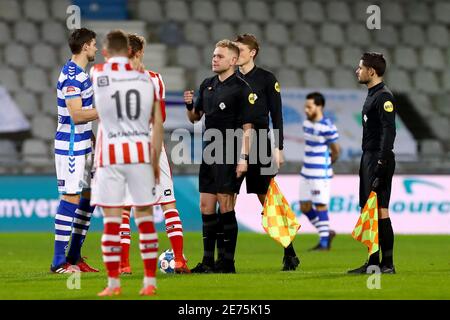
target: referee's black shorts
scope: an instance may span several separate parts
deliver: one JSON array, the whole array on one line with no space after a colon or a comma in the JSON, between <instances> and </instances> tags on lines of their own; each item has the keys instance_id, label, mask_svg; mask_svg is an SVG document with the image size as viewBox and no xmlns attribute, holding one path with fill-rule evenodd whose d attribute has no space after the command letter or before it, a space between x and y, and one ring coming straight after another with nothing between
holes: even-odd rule
<instances>
[{"instance_id":1,"label":"referee's black shorts","mask_svg":"<svg viewBox=\"0 0 450 320\"><path fill-rule=\"evenodd\" d=\"M375 169L377 165L378 157L378 151L364 151L361 158L359 174L360 179L359 198L359 204L362 209L364 207L372 190L372 184L376 177L375 174ZM392 155L387 159L387 172L382 184L377 192L378 204L378 208L388 208L389 206L393 176L395 169L395 157L393 152Z\"/></svg>"},{"instance_id":2,"label":"referee's black shorts","mask_svg":"<svg viewBox=\"0 0 450 320\"><path fill-rule=\"evenodd\" d=\"M269 130L265 128L265 130L261 132L257 130L257 138L253 139L252 143L251 152L257 151L258 157L257 163L253 163L252 159L250 159L250 163L248 167L248 170L245 176L247 193L260 194L266 194L271 180L274 176L274 170L271 169L271 159L272 155L271 146L271 142L269 136ZM260 148L263 143L266 148ZM260 153L263 153L262 158Z\"/></svg>"},{"instance_id":3,"label":"referee's black shorts","mask_svg":"<svg viewBox=\"0 0 450 320\"><path fill-rule=\"evenodd\" d=\"M242 182L242 178L238 179L236 175L236 164L207 164L204 162L201 163L199 174L199 193L209 193L213 194L222 193L238 193Z\"/></svg>"}]
</instances>

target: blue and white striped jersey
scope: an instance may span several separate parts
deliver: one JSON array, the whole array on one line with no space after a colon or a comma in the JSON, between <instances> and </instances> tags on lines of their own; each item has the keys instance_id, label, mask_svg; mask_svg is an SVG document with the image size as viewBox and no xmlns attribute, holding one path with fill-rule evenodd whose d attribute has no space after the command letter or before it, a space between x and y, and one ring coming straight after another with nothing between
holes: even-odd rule
<instances>
[{"instance_id":1,"label":"blue and white striped jersey","mask_svg":"<svg viewBox=\"0 0 450 320\"><path fill-rule=\"evenodd\" d=\"M301 171L302 176L308 179L327 179L332 178L333 174L331 163L329 144L335 142L339 137L337 129L329 118L323 117L320 121L314 122L306 119L303 124L304 137L305 141L305 147L304 162Z\"/></svg>"},{"instance_id":2,"label":"blue and white striped jersey","mask_svg":"<svg viewBox=\"0 0 450 320\"><path fill-rule=\"evenodd\" d=\"M92 135L92 122L81 124L75 124L71 118L66 105L66 99L70 99L80 97L82 98L82 109L93 109L93 89L91 81L88 74L79 66L70 60L63 66L57 84L57 94L58 124L55 136L55 154L73 156L85 155L92 151L91 139Z\"/></svg>"}]
</instances>

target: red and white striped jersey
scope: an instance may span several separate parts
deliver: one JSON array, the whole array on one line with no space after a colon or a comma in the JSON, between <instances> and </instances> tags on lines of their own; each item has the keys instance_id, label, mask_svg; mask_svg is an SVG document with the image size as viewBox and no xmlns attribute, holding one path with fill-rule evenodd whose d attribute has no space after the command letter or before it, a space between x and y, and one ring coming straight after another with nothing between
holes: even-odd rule
<instances>
[{"instance_id":1,"label":"red and white striped jersey","mask_svg":"<svg viewBox=\"0 0 450 320\"><path fill-rule=\"evenodd\" d=\"M95 104L99 115L99 119L95 157L95 163L97 167L120 164L150 163L150 127L151 113L154 101L159 100L159 92L156 92L154 82L147 72L139 72L131 67L128 58L122 57L113 57L103 64L94 65L91 76L93 84Z\"/></svg>"},{"instance_id":2,"label":"red and white striped jersey","mask_svg":"<svg viewBox=\"0 0 450 320\"><path fill-rule=\"evenodd\" d=\"M157 93L160 103L163 122L165 122L166 118L165 101L165 85L160 74L156 72L149 70L147 70L148 73L153 82L153 84Z\"/></svg>"}]
</instances>

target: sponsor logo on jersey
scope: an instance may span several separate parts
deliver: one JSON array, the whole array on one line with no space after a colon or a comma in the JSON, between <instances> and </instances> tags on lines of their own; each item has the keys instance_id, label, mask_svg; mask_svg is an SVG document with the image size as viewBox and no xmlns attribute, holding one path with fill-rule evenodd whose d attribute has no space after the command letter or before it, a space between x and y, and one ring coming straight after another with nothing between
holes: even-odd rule
<instances>
[{"instance_id":1,"label":"sponsor logo on jersey","mask_svg":"<svg viewBox=\"0 0 450 320\"><path fill-rule=\"evenodd\" d=\"M172 195L172 191L170 189L166 189L165 191L164 189L164 196L168 196Z\"/></svg>"},{"instance_id":2,"label":"sponsor logo on jersey","mask_svg":"<svg viewBox=\"0 0 450 320\"><path fill-rule=\"evenodd\" d=\"M73 86L68 86L66 90L67 93L72 93L76 92L76 88Z\"/></svg>"},{"instance_id":3,"label":"sponsor logo on jersey","mask_svg":"<svg viewBox=\"0 0 450 320\"><path fill-rule=\"evenodd\" d=\"M109 86L109 80L108 76L101 76L97 78L97 83L98 87L102 87Z\"/></svg>"},{"instance_id":4,"label":"sponsor logo on jersey","mask_svg":"<svg viewBox=\"0 0 450 320\"><path fill-rule=\"evenodd\" d=\"M65 186L65 180L57 180L57 183L58 187L62 187Z\"/></svg>"},{"instance_id":5,"label":"sponsor logo on jersey","mask_svg":"<svg viewBox=\"0 0 450 320\"><path fill-rule=\"evenodd\" d=\"M386 101L384 104L384 110L387 112L392 112L394 109L393 103L390 101Z\"/></svg>"}]
</instances>

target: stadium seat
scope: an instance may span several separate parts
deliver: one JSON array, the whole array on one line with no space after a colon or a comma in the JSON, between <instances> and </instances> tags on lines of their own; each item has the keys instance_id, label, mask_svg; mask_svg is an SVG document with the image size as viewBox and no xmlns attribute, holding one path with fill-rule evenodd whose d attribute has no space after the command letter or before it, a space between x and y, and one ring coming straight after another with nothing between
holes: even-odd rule
<instances>
[{"instance_id":1,"label":"stadium seat","mask_svg":"<svg viewBox=\"0 0 450 320\"><path fill-rule=\"evenodd\" d=\"M427 68L438 71L444 68L445 68L445 61L443 53L440 48L430 47L425 47L420 50L421 54L421 65Z\"/></svg>"},{"instance_id":2,"label":"stadium seat","mask_svg":"<svg viewBox=\"0 0 450 320\"><path fill-rule=\"evenodd\" d=\"M183 33L182 32L180 27L177 23L172 21L168 21L161 24L158 29L158 39L162 42L160 43L166 44L169 46L175 46L184 41Z\"/></svg>"},{"instance_id":3,"label":"stadium seat","mask_svg":"<svg viewBox=\"0 0 450 320\"><path fill-rule=\"evenodd\" d=\"M186 86L186 82L185 78L184 69L180 67L164 67L166 68L157 69L153 71L159 72L163 76L166 89L166 92L173 91L181 91L185 90Z\"/></svg>"},{"instance_id":4,"label":"stadium seat","mask_svg":"<svg viewBox=\"0 0 450 320\"><path fill-rule=\"evenodd\" d=\"M438 140L432 139L425 139L420 141L420 147L421 155L425 156L436 157L437 155L441 155L443 153L443 149L441 144Z\"/></svg>"},{"instance_id":5,"label":"stadium seat","mask_svg":"<svg viewBox=\"0 0 450 320\"><path fill-rule=\"evenodd\" d=\"M402 40L404 44L412 46L418 48L423 47L425 44L425 34L423 28L419 25L414 25L410 24L412 25L404 25L402 28Z\"/></svg>"},{"instance_id":6,"label":"stadium seat","mask_svg":"<svg viewBox=\"0 0 450 320\"><path fill-rule=\"evenodd\" d=\"M3 45L8 44L11 40L10 28L8 26L5 22L0 21L0 46Z\"/></svg>"},{"instance_id":7,"label":"stadium seat","mask_svg":"<svg viewBox=\"0 0 450 320\"><path fill-rule=\"evenodd\" d=\"M415 49L414 49L410 47L403 46L399 46L394 49L394 58L395 64L397 67L404 68L409 70L413 70L417 68L418 64L418 57Z\"/></svg>"},{"instance_id":8,"label":"stadium seat","mask_svg":"<svg viewBox=\"0 0 450 320\"><path fill-rule=\"evenodd\" d=\"M450 92L450 69L448 68L446 68L442 73L442 89L446 92ZM450 105L448 105L448 109L450 110Z\"/></svg>"},{"instance_id":9,"label":"stadium seat","mask_svg":"<svg viewBox=\"0 0 450 320\"><path fill-rule=\"evenodd\" d=\"M18 68L24 68L28 66L30 61L30 59L27 48L25 46L18 44L13 43L8 45L5 48L5 60L7 65Z\"/></svg>"},{"instance_id":10,"label":"stadium seat","mask_svg":"<svg viewBox=\"0 0 450 320\"><path fill-rule=\"evenodd\" d=\"M323 8L321 3L320 2L308 1L303 1L305 2L301 2L300 6L301 20L306 22L315 23L322 23L325 19Z\"/></svg>"},{"instance_id":11,"label":"stadium seat","mask_svg":"<svg viewBox=\"0 0 450 320\"><path fill-rule=\"evenodd\" d=\"M145 53L143 61L145 66L151 69L157 67L163 67L167 65L167 49L166 45L162 44L149 44L151 45L147 45L145 49Z\"/></svg>"},{"instance_id":12,"label":"stadium seat","mask_svg":"<svg viewBox=\"0 0 450 320\"><path fill-rule=\"evenodd\" d=\"M24 88L32 91L33 92L44 92L49 89L48 81L46 72L42 69L34 67L24 69L22 75L22 79Z\"/></svg>"},{"instance_id":13,"label":"stadium seat","mask_svg":"<svg viewBox=\"0 0 450 320\"><path fill-rule=\"evenodd\" d=\"M34 21L41 22L45 21L49 19L49 11L47 5L48 1L38 0L25 0L24 4L23 5L24 14L25 18Z\"/></svg>"},{"instance_id":14,"label":"stadium seat","mask_svg":"<svg viewBox=\"0 0 450 320\"><path fill-rule=\"evenodd\" d=\"M50 68L55 67L55 61L57 61L55 53L52 47L48 45L44 44L41 43L34 46L33 47L31 52L32 60L34 64L40 67L46 68Z\"/></svg>"},{"instance_id":15,"label":"stadium seat","mask_svg":"<svg viewBox=\"0 0 450 320\"><path fill-rule=\"evenodd\" d=\"M39 114L38 101L35 94L28 92L17 92L15 95L14 100L16 103L20 108L24 115L30 118L38 114Z\"/></svg>"},{"instance_id":16,"label":"stadium seat","mask_svg":"<svg viewBox=\"0 0 450 320\"><path fill-rule=\"evenodd\" d=\"M380 8L381 8L382 22L383 23L387 22L387 23L395 25L401 24L405 24L405 19L403 9L404 5L399 3L400 2L382 2Z\"/></svg>"},{"instance_id":17,"label":"stadium seat","mask_svg":"<svg viewBox=\"0 0 450 320\"><path fill-rule=\"evenodd\" d=\"M205 67L206 68L211 69L212 59L214 48L214 46L212 45L207 45L202 48L202 62L201 67Z\"/></svg>"},{"instance_id":18,"label":"stadium seat","mask_svg":"<svg viewBox=\"0 0 450 320\"><path fill-rule=\"evenodd\" d=\"M233 22L238 23L236 22L240 22L245 19L244 18L243 13L243 9L239 1L229 0L231 1L220 1L218 4L218 9L219 17L221 21Z\"/></svg>"},{"instance_id":19,"label":"stadium seat","mask_svg":"<svg viewBox=\"0 0 450 320\"><path fill-rule=\"evenodd\" d=\"M424 24L429 23L431 20L430 8L428 4L429 3L424 2L420 0L415 0L417 1L409 1L407 6L405 6L405 8L407 13L408 21L413 23L417 23Z\"/></svg>"},{"instance_id":20,"label":"stadium seat","mask_svg":"<svg viewBox=\"0 0 450 320\"><path fill-rule=\"evenodd\" d=\"M318 46L313 49L313 52L312 59L315 66L326 69L332 69L336 67L337 65L337 59L335 51L332 48L324 46Z\"/></svg>"},{"instance_id":21,"label":"stadium seat","mask_svg":"<svg viewBox=\"0 0 450 320\"><path fill-rule=\"evenodd\" d=\"M280 23L267 23L265 26L265 38L267 42L276 45L288 45L290 42L289 30L286 28L284 24Z\"/></svg>"},{"instance_id":22,"label":"stadium seat","mask_svg":"<svg viewBox=\"0 0 450 320\"><path fill-rule=\"evenodd\" d=\"M409 99L413 106L415 111L421 115L424 119L428 119L431 115L433 113L432 106L432 100L430 96L426 94L417 92L418 91L413 91L408 94Z\"/></svg>"},{"instance_id":23,"label":"stadium seat","mask_svg":"<svg viewBox=\"0 0 450 320\"><path fill-rule=\"evenodd\" d=\"M212 68L205 68L201 67L196 70L195 73L194 85L191 89L195 91L195 94L198 94L198 89L200 85L203 81L205 79L214 76L214 74L211 69Z\"/></svg>"},{"instance_id":24,"label":"stadium seat","mask_svg":"<svg viewBox=\"0 0 450 320\"><path fill-rule=\"evenodd\" d=\"M439 94L434 96L433 99L433 103L437 110L440 114L446 117L450 117L450 95L447 90L447 93ZM446 138L446 139L450 139L450 135L449 134ZM449 131L450 127L447 127L447 131L448 129Z\"/></svg>"},{"instance_id":25,"label":"stadium seat","mask_svg":"<svg viewBox=\"0 0 450 320\"><path fill-rule=\"evenodd\" d=\"M260 51L258 55L258 62L262 67L267 68L271 71L278 68L282 66L281 55L279 50L276 46L265 45Z\"/></svg>"},{"instance_id":26,"label":"stadium seat","mask_svg":"<svg viewBox=\"0 0 450 320\"><path fill-rule=\"evenodd\" d=\"M56 20L62 21L66 19L68 15L67 14L67 8L73 3L69 0L52 0L50 6L50 10L52 18Z\"/></svg>"},{"instance_id":27,"label":"stadium seat","mask_svg":"<svg viewBox=\"0 0 450 320\"><path fill-rule=\"evenodd\" d=\"M277 79L280 84L282 88L295 88L300 86L301 85L299 77L298 72L292 69L285 68L281 68L276 74Z\"/></svg>"},{"instance_id":28,"label":"stadium seat","mask_svg":"<svg viewBox=\"0 0 450 320\"><path fill-rule=\"evenodd\" d=\"M238 34L249 33L255 35L260 42L264 41L263 40L263 33L259 25L253 22L243 22L238 25L237 30L236 30Z\"/></svg>"},{"instance_id":29,"label":"stadium seat","mask_svg":"<svg viewBox=\"0 0 450 320\"><path fill-rule=\"evenodd\" d=\"M40 164L40 165L49 163L53 160L49 156L54 152L50 152L49 148L48 144L41 140L37 139L27 139L22 146L22 153L24 162L28 164Z\"/></svg>"},{"instance_id":30,"label":"stadium seat","mask_svg":"<svg viewBox=\"0 0 450 320\"><path fill-rule=\"evenodd\" d=\"M388 87L392 90L396 92L399 91L397 92L409 93L413 88L413 86L411 82L411 78L407 71L395 68L392 68L387 70L387 72L385 76Z\"/></svg>"},{"instance_id":31,"label":"stadium seat","mask_svg":"<svg viewBox=\"0 0 450 320\"><path fill-rule=\"evenodd\" d=\"M42 37L44 41L50 44L59 46L66 45L67 47L68 33L65 24L58 22L54 20L45 21L42 25Z\"/></svg>"},{"instance_id":32,"label":"stadium seat","mask_svg":"<svg viewBox=\"0 0 450 320\"><path fill-rule=\"evenodd\" d=\"M40 40L37 25L31 22L21 21L20 20L15 23L14 27L14 31L15 39L19 42L30 45L37 43Z\"/></svg>"},{"instance_id":33,"label":"stadium seat","mask_svg":"<svg viewBox=\"0 0 450 320\"><path fill-rule=\"evenodd\" d=\"M287 66L296 68L297 69L305 69L309 67L310 65L310 61L309 56L307 52L303 46L286 46L284 52L284 62L285 60Z\"/></svg>"},{"instance_id":34,"label":"stadium seat","mask_svg":"<svg viewBox=\"0 0 450 320\"><path fill-rule=\"evenodd\" d=\"M371 32L373 32L375 36L375 41L378 45L387 47L391 48L397 46L398 44L399 39L398 35L397 30L394 26L390 25L384 24L381 30L371 30Z\"/></svg>"},{"instance_id":35,"label":"stadium seat","mask_svg":"<svg viewBox=\"0 0 450 320\"><path fill-rule=\"evenodd\" d=\"M155 1L141 0L138 2L137 13L137 17L141 20L145 21L151 24L155 24L163 22L164 20L163 10L160 1Z\"/></svg>"},{"instance_id":36,"label":"stadium seat","mask_svg":"<svg viewBox=\"0 0 450 320\"><path fill-rule=\"evenodd\" d=\"M442 1L440 2L433 2L434 8L433 8L435 20L438 22L441 22L449 24L450 22L450 3Z\"/></svg>"},{"instance_id":37,"label":"stadium seat","mask_svg":"<svg viewBox=\"0 0 450 320\"><path fill-rule=\"evenodd\" d=\"M213 1L195 0L192 4L192 17L194 21L209 22L213 22L217 20L217 13L215 9L214 3Z\"/></svg>"},{"instance_id":38,"label":"stadium seat","mask_svg":"<svg viewBox=\"0 0 450 320\"><path fill-rule=\"evenodd\" d=\"M16 71L13 69L2 66L0 66L0 85L7 89L8 91L12 91L13 92L18 91L21 86L19 82L19 79Z\"/></svg>"},{"instance_id":39,"label":"stadium seat","mask_svg":"<svg viewBox=\"0 0 450 320\"><path fill-rule=\"evenodd\" d=\"M211 41L216 42L223 39L229 39L234 40L236 34L233 27L230 23L226 22L213 22L211 28Z\"/></svg>"},{"instance_id":40,"label":"stadium seat","mask_svg":"<svg viewBox=\"0 0 450 320\"><path fill-rule=\"evenodd\" d=\"M5 165L11 165L17 162L18 160L18 155L19 155L15 144L13 141L5 139L0 139L0 164Z\"/></svg>"},{"instance_id":41,"label":"stadium seat","mask_svg":"<svg viewBox=\"0 0 450 320\"><path fill-rule=\"evenodd\" d=\"M289 1L275 1L273 11L274 9L274 12L275 20L281 22L290 24L294 23L299 20L298 13L298 9L295 2Z\"/></svg>"},{"instance_id":42,"label":"stadium seat","mask_svg":"<svg viewBox=\"0 0 450 320\"><path fill-rule=\"evenodd\" d=\"M247 20L257 22L264 23L270 20L269 8L267 4L267 2L259 0L251 0L249 1L245 1L245 10L246 18Z\"/></svg>"},{"instance_id":43,"label":"stadium seat","mask_svg":"<svg viewBox=\"0 0 450 320\"><path fill-rule=\"evenodd\" d=\"M169 1L164 1L165 7L166 19L178 22L185 22L190 21L191 17L188 5L185 1L173 0L167 0ZM188 22L191 23L192 21Z\"/></svg>"},{"instance_id":44,"label":"stadium seat","mask_svg":"<svg viewBox=\"0 0 450 320\"><path fill-rule=\"evenodd\" d=\"M327 23L323 23L320 29L320 37L323 43L334 47L343 46L345 46L344 38L344 34L342 29L340 25L336 24Z\"/></svg>"},{"instance_id":45,"label":"stadium seat","mask_svg":"<svg viewBox=\"0 0 450 320\"><path fill-rule=\"evenodd\" d=\"M64 45L59 48L59 52L58 54L60 66L61 67L70 59L72 54L71 53L70 49L67 44L64 47ZM96 61L98 61L97 58ZM99 49L98 51L100 51Z\"/></svg>"},{"instance_id":46,"label":"stadium seat","mask_svg":"<svg viewBox=\"0 0 450 320\"><path fill-rule=\"evenodd\" d=\"M352 69L348 68L337 68L332 71L332 75L331 79L333 88L342 89L353 89L358 88L357 78L355 73Z\"/></svg>"},{"instance_id":47,"label":"stadium seat","mask_svg":"<svg viewBox=\"0 0 450 320\"><path fill-rule=\"evenodd\" d=\"M353 11L352 16L355 21L356 19L356 22L364 23L364 26L369 16L367 13L367 8L374 2L364 1L353 1L351 7L352 5Z\"/></svg>"},{"instance_id":48,"label":"stadium seat","mask_svg":"<svg viewBox=\"0 0 450 320\"><path fill-rule=\"evenodd\" d=\"M20 20L21 14L20 2L19 2L15 0L3 0L1 1L0 2L0 20L3 20L8 22L12 22Z\"/></svg>"},{"instance_id":49,"label":"stadium seat","mask_svg":"<svg viewBox=\"0 0 450 320\"><path fill-rule=\"evenodd\" d=\"M184 29L184 37L189 44L202 45L209 43L209 32L205 24L204 24L200 22L190 22L185 24Z\"/></svg>"},{"instance_id":50,"label":"stadium seat","mask_svg":"<svg viewBox=\"0 0 450 320\"><path fill-rule=\"evenodd\" d=\"M442 48L447 48L450 46L449 37L449 33L448 29L445 25L439 24L433 24L427 26L427 42L433 45L434 46Z\"/></svg>"},{"instance_id":51,"label":"stadium seat","mask_svg":"<svg viewBox=\"0 0 450 320\"><path fill-rule=\"evenodd\" d=\"M34 117L31 122L32 132L33 137L38 138L45 140L50 140L54 139L55 131L56 131L57 123L56 119L51 117L47 116L41 114Z\"/></svg>"},{"instance_id":52,"label":"stadium seat","mask_svg":"<svg viewBox=\"0 0 450 320\"><path fill-rule=\"evenodd\" d=\"M450 135L450 118L446 116L442 116L442 115L436 112L430 116L432 117L428 119L430 124L432 124L431 128L434 134L441 140L449 140Z\"/></svg>"},{"instance_id":53,"label":"stadium seat","mask_svg":"<svg viewBox=\"0 0 450 320\"><path fill-rule=\"evenodd\" d=\"M318 37L317 36L316 31L312 25L310 24L300 23L298 23L294 25L292 32L294 42L299 45L309 47L316 45L318 41Z\"/></svg>"},{"instance_id":54,"label":"stadium seat","mask_svg":"<svg viewBox=\"0 0 450 320\"><path fill-rule=\"evenodd\" d=\"M178 65L188 69L195 69L201 64L200 57L198 50L195 46L191 45L179 45L176 49L177 66Z\"/></svg>"},{"instance_id":55,"label":"stadium seat","mask_svg":"<svg viewBox=\"0 0 450 320\"><path fill-rule=\"evenodd\" d=\"M368 30L366 26L362 24L358 24L352 23L346 26L346 37L349 43L352 44L362 46L367 46L371 44L372 42L371 35L372 37L372 32Z\"/></svg>"},{"instance_id":56,"label":"stadium seat","mask_svg":"<svg viewBox=\"0 0 450 320\"><path fill-rule=\"evenodd\" d=\"M48 91L43 93L40 100L41 110L46 114L47 114L51 116L56 116L57 112L57 110L56 91L52 92Z\"/></svg>"},{"instance_id":57,"label":"stadium seat","mask_svg":"<svg viewBox=\"0 0 450 320\"><path fill-rule=\"evenodd\" d=\"M343 67L347 67L351 69L355 72L359 64L360 59L364 51L360 48L358 47L353 46L349 47L346 47L341 49L340 56L340 63Z\"/></svg>"},{"instance_id":58,"label":"stadium seat","mask_svg":"<svg viewBox=\"0 0 450 320\"><path fill-rule=\"evenodd\" d=\"M329 21L340 23L348 23L352 19L348 5L346 2L336 2L332 1L332 2L327 3L326 8L327 16Z\"/></svg>"},{"instance_id":59,"label":"stadium seat","mask_svg":"<svg viewBox=\"0 0 450 320\"><path fill-rule=\"evenodd\" d=\"M328 88L329 86L329 80L325 72L319 69L307 69L303 74L304 84L306 88Z\"/></svg>"},{"instance_id":60,"label":"stadium seat","mask_svg":"<svg viewBox=\"0 0 450 320\"><path fill-rule=\"evenodd\" d=\"M419 91L420 92L422 92L430 94L435 94L440 92L440 88L438 80L435 72L428 70L420 68L415 71L414 76L414 83L415 89Z\"/></svg>"},{"instance_id":61,"label":"stadium seat","mask_svg":"<svg viewBox=\"0 0 450 320\"><path fill-rule=\"evenodd\" d=\"M0 65L3 65L4 64L4 60L3 56L4 56L2 47L0 47Z\"/></svg>"}]
</instances>

